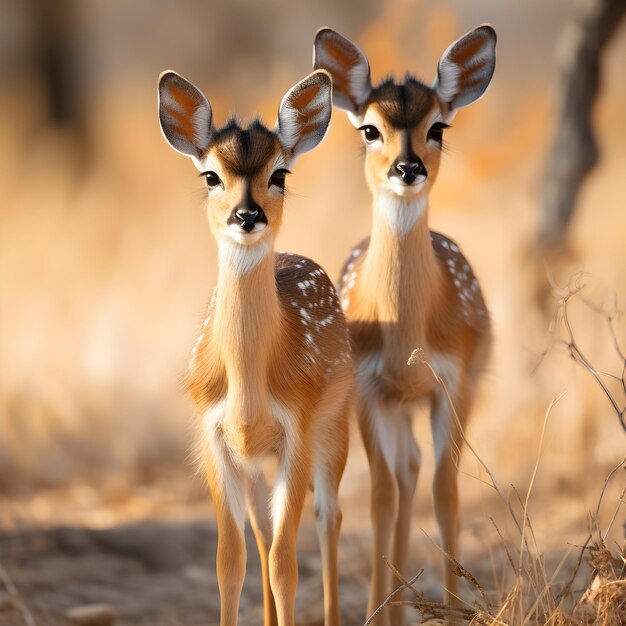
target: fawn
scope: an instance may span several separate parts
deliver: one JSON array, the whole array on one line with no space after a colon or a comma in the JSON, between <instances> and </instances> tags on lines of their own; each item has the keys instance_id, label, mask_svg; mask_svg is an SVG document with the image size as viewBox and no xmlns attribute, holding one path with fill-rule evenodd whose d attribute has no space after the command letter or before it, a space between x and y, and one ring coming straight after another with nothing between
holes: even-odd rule
<instances>
[{"instance_id":1,"label":"fawn","mask_svg":"<svg viewBox=\"0 0 626 626\"><path fill-rule=\"evenodd\" d=\"M429 399L436 463L433 490L435 513L442 536L444 550L455 559L457 552L458 516L457 461L462 442L460 428L465 425L477 380L487 360L491 341L490 320L478 283L458 245L444 235L428 229L428 197L440 165L443 134L458 109L477 100L486 89L494 72L496 32L486 25L473 30L449 46L440 59L434 84L430 87L407 74L402 83L389 79L375 87L371 86L369 61L357 46L328 27L318 30L314 46L314 67L328 70L333 78L333 103L346 111L352 124L362 132L365 148L365 174L374 199L372 235L352 250L340 281L340 294L353 341L358 392L357 409L359 425L369 461L371 478L371 513L374 535L373 561L368 611L373 612L389 592L389 572L381 557L388 556L402 573L406 570L412 501L420 465L420 453L412 434L412 417L417 401ZM428 369L406 365L413 348L419 347L444 381L460 419L458 425L443 390L436 385ZM445 600L455 602L457 585L451 562L445 558ZM401 606L379 616L379 624L403 624L404 616Z\"/></svg>"},{"instance_id":2,"label":"fawn","mask_svg":"<svg viewBox=\"0 0 626 626\"><path fill-rule=\"evenodd\" d=\"M216 567L220 594L220 625L227 626L237 624L239 601L246 568L244 525L247 509L261 558L265 625L293 626L298 575L296 537L307 489L313 487L315 513L322 554L325 625L339 625L337 554L341 515L336 494L346 461L352 375L351 351L346 321L332 283L319 265L301 256L273 252L274 242L281 225L286 175L298 156L320 144L326 132L332 111L331 78L321 69L295 85L282 99L275 128L269 129L256 119L245 128L233 118L220 128L214 126L210 104L196 87L173 71L164 72L159 79L159 118L164 137L174 149L190 157L208 185L208 218L219 250L218 279L189 367L187 386L201 419L200 453L217 513L218 539ZM271 456L277 459L276 479L271 491L264 476L263 461Z\"/></svg>"}]
</instances>

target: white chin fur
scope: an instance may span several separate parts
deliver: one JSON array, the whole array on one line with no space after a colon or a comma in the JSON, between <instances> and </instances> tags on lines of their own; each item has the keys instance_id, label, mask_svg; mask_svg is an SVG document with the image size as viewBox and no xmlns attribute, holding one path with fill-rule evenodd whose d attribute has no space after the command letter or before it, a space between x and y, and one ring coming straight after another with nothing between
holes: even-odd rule
<instances>
[{"instance_id":1,"label":"white chin fur","mask_svg":"<svg viewBox=\"0 0 626 626\"><path fill-rule=\"evenodd\" d=\"M388 194L380 194L377 198L375 206L375 210L385 219L391 229L399 236L405 236L413 227L418 219L423 215L427 205L427 195L408 197L394 193Z\"/></svg>"},{"instance_id":2,"label":"white chin fur","mask_svg":"<svg viewBox=\"0 0 626 626\"><path fill-rule=\"evenodd\" d=\"M256 223L254 229L249 232L244 231L239 225L233 224L229 225L228 231L233 240L238 243L244 245L252 245L256 243L260 240L267 225L264 223Z\"/></svg>"},{"instance_id":3,"label":"white chin fur","mask_svg":"<svg viewBox=\"0 0 626 626\"><path fill-rule=\"evenodd\" d=\"M224 239L218 243L220 262L226 266L237 275L244 275L254 268L272 249L272 241L268 238L265 239L255 244L249 240L250 245L242 245L235 239ZM257 241L259 236L257 233Z\"/></svg>"},{"instance_id":4,"label":"white chin fur","mask_svg":"<svg viewBox=\"0 0 626 626\"><path fill-rule=\"evenodd\" d=\"M396 195L404 197L407 197L415 195L422 191L425 185L427 179L424 175L419 175L416 180L416 181L409 185L402 182L398 182L390 181L391 188Z\"/></svg>"}]
</instances>

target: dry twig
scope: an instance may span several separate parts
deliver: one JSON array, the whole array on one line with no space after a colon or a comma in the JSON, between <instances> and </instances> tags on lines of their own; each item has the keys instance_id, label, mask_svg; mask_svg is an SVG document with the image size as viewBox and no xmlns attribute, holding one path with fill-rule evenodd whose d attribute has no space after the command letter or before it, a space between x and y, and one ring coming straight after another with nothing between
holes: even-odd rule
<instances>
[{"instance_id":1,"label":"dry twig","mask_svg":"<svg viewBox=\"0 0 626 626\"><path fill-rule=\"evenodd\" d=\"M15 604L21 613L27 626L37 626L36 622L31 612L8 573L1 562L0 564L0 578L9 594L14 600Z\"/></svg>"}]
</instances>

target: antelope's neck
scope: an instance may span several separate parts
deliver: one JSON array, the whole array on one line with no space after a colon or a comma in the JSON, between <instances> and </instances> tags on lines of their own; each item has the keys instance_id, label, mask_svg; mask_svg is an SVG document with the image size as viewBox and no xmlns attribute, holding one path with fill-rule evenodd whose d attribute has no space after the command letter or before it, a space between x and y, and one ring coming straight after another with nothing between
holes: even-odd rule
<instances>
[{"instance_id":1,"label":"antelope's neck","mask_svg":"<svg viewBox=\"0 0 626 626\"><path fill-rule=\"evenodd\" d=\"M409 339L417 340L416 334L424 331L434 303L438 296L437 286L440 282L440 269L432 246L428 224L428 197L404 198L381 194L374 197L374 213L371 237L368 252L363 266L361 282L368 286L365 298L369 299L368 308L381 323L390 323Z\"/></svg>"},{"instance_id":2,"label":"antelope's neck","mask_svg":"<svg viewBox=\"0 0 626 626\"><path fill-rule=\"evenodd\" d=\"M269 244L260 242L254 246L245 247L230 243L220 243L220 260L215 305L214 340L222 358L228 379L228 390L229 402L234 398L242 411L267 404L267 377L269 357L280 331L281 321L280 307L275 277L275 266L274 255ZM257 249L259 245L267 247Z\"/></svg>"}]
</instances>

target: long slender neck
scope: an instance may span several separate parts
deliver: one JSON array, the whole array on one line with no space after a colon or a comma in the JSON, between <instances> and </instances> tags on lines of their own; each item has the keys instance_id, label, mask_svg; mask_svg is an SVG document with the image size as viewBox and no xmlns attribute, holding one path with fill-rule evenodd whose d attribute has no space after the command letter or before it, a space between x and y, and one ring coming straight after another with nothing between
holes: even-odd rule
<instances>
[{"instance_id":1,"label":"long slender neck","mask_svg":"<svg viewBox=\"0 0 626 626\"><path fill-rule=\"evenodd\" d=\"M423 329L432 309L432 301L436 297L440 270L432 247L428 225L428 195L406 198L379 193L374 195L374 211L372 231L368 253L364 262L362 280L368 287L365 297L368 301L368 309L381 322L388 322L407 327L407 333L412 329Z\"/></svg>"},{"instance_id":2,"label":"long slender neck","mask_svg":"<svg viewBox=\"0 0 626 626\"><path fill-rule=\"evenodd\" d=\"M229 396L239 398L241 403L250 407L257 401L266 398L267 374L267 362L281 324L280 308L274 270L274 257L270 243L261 242L247 248L230 242L219 242L220 259L215 307L214 340L223 360L228 379Z\"/></svg>"}]
</instances>

